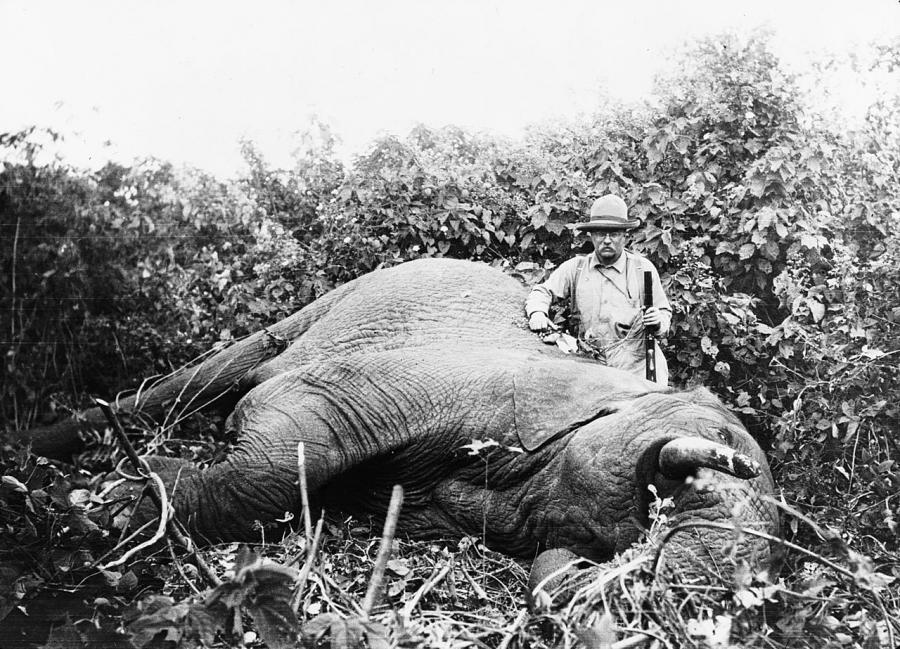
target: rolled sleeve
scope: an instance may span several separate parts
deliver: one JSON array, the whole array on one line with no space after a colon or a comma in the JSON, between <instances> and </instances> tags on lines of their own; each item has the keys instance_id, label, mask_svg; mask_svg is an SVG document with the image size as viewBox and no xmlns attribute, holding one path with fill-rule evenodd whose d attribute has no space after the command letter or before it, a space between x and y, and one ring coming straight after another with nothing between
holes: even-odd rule
<instances>
[{"instance_id":1,"label":"rolled sleeve","mask_svg":"<svg viewBox=\"0 0 900 649\"><path fill-rule=\"evenodd\" d=\"M530 318L533 313L540 312L548 315L552 302L566 297L569 293L569 289L574 281L579 258L577 257L565 262L555 270L551 274L544 282L533 287L528 296L525 303L526 316Z\"/></svg>"}]
</instances>

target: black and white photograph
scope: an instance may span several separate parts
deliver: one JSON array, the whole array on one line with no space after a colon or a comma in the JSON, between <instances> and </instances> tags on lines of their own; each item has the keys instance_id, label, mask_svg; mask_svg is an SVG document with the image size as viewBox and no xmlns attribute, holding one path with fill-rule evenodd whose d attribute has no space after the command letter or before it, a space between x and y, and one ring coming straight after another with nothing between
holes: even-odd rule
<instances>
[{"instance_id":1,"label":"black and white photograph","mask_svg":"<svg viewBox=\"0 0 900 649\"><path fill-rule=\"evenodd\" d=\"M900 3L896 0L714 2L339 0L181 0L0 0L0 649L876 649L900 647Z\"/></svg>"}]
</instances>

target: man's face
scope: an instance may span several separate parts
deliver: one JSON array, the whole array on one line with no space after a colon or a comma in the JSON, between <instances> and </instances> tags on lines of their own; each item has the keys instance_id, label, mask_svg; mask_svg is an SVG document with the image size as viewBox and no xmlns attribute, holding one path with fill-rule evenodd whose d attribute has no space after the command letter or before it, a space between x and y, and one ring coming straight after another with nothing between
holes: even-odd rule
<instances>
[{"instance_id":1,"label":"man's face","mask_svg":"<svg viewBox=\"0 0 900 649\"><path fill-rule=\"evenodd\" d=\"M598 258L602 263L607 265L611 264L617 260L623 252L625 243L625 230L598 230L590 233L591 239Z\"/></svg>"}]
</instances>

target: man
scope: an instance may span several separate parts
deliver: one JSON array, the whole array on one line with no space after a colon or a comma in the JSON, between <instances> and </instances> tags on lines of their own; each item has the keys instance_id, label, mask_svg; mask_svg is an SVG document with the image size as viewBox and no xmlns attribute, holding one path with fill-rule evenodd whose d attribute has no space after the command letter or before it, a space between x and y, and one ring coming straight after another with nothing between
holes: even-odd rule
<instances>
[{"instance_id":1,"label":"man","mask_svg":"<svg viewBox=\"0 0 900 649\"><path fill-rule=\"evenodd\" d=\"M579 347L586 348L608 365L645 376L644 330L663 337L668 331L671 320L671 308L662 288L657 270L646 258L625 249L626 232L639 226L639 219L629 220L625 201L610 193L593 202L588 221L576 225L574 229L589 233L595 249L592 253L570 259L558 267L545 282L534 287L526 300L525 308L531 330L543 332L556 328L549 316L550 307L554 300L565 301L570 308L570 318L574 315L575 325L573 333L579 339ZM668 384L668 367L659 347L655 345L656 381L664 385ZM644 270L652 273L653 306L644 310Z\"/></svg>"}]
</instances>

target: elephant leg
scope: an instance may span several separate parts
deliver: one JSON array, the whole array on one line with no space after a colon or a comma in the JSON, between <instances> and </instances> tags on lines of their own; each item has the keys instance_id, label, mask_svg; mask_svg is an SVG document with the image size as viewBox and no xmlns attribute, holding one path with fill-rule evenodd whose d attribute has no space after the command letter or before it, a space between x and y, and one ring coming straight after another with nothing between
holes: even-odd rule
<instances>
[{"instance_id":1,"label":"elephant leg","mask_svg":"<svg viewBox=\"0 0 900 649\"><path fill-rule=\"evenodd\" d=\"M173 458L150 456L145 458L150 470L158 475L164 486L166 499L175 516L201 545L217 541L247 541L260 539L263 534L268 538L278 538L287 531L294 512L299 510L300 496L296 463L278 464L249 462L237 457L201 470L189 461ZM159 510L144 490L154 488L142 480L122 480L118 474L110 474L105 482L116 486L107 494L108 501L130 498L138 507L131 512L128 527L133 530L158 517ZM122 526L126 521L119 517L115 525Z\"/></svg>"},{"instance_id":2,"label":"elephant leg","mask_svg":"<svg viewBox=\"0 0 900 649\"><path fill-rule=\"evenodd\" d=\"M591 563L568 549L560 548L555 548L541 552L536 558L532 565L527 583L526 602L529 610L533 612L537 610L550 608L553 597L561 593L566 600L571 596L575 581L583 568Z\"/></svg>"},{"instance_id":3,"label":"elephant leg","mask_svg":"<svg viewBox=\"0 0 900 649\"><path fill-rule=\"evenodd\" d=\"M287 530L294 514L300 510L300 497L298 463L298 442L304 442L308 485L312 494L342 466L336 460L330 431L313 417L294 416L288 421L279 420L279 410L272 411L261 408L252 410L249 418L253 424L268 422L271 426L269 435L247 435L241 427L249 416L242 414L231 419L239 440L226 460L203 469L186 460L151 456L145 458L151 470L161 478L176 516L199 542L259 540L263 534L271 540ZM133 529L158 515L158 510L149 498L144 497L131 525ZM137 481L127 481L117 487L110 497L131 496L136 499L144 484Z\"/></svg>"}]
</instances>

